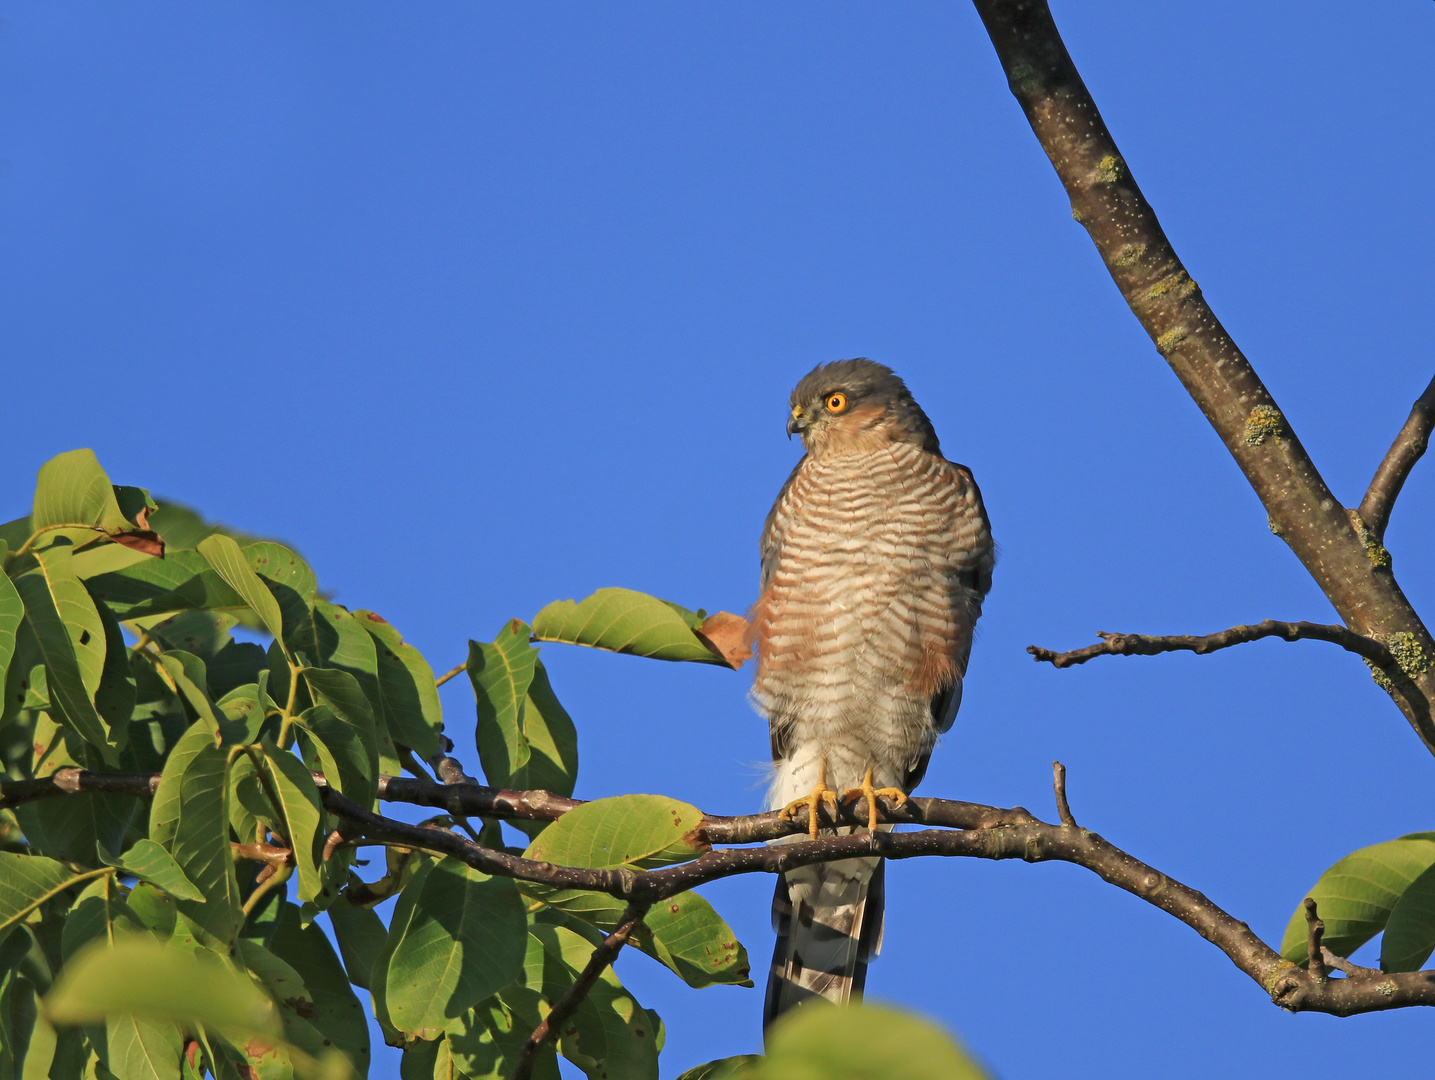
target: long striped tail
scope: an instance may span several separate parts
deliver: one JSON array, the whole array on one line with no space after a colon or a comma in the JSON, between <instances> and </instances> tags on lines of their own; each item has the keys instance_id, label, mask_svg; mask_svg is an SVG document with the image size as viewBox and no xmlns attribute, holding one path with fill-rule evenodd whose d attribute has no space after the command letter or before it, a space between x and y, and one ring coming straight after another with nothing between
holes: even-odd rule
<instances>
[{"instance_id":1,"label":"long striped tail","mask_svg":"<svg viewBox=\"0 0 1435 1080\"><path fill-rule=\"evenodd\" d=\"M764 1014L764 1029L783 1013L811 999L821 998L840 1004L863 992L867 965L880 951L883 923L884 860L863 857L799 868L779 877L772 907L776 944L769 977Z\"/></svg>"}]
</instances>

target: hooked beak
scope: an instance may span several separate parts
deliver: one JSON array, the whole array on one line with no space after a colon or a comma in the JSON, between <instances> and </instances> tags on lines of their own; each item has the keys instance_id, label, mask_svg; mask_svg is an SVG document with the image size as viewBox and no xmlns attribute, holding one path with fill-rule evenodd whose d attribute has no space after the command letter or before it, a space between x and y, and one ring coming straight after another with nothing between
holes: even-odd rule
<instances>
[{"instance_id":1,"label":"hooked beak","mask_svg":"<svg viewBox=\"0 0 1435 1080\"><path fill-rule=\"evenodd\" d=\"M786 428L789 439L796 433L803 433L808 427L810 422L801 406L794 406Z\"/></svg>"}]
</instances>

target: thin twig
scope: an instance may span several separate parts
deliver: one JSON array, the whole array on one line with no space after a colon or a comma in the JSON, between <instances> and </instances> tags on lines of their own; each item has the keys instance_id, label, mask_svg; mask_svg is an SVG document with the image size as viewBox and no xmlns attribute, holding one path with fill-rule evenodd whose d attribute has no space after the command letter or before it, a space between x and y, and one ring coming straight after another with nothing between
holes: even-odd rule
<instances>
[{"instance_id":1,"label":"thin twig","mask_svg":"<svg viewBox=\"0 0 1435 1080\"><path fill-rule=\"evenodd\" d=\"M1413 405L1409 415L1376 471L1360 505L1359 512L1369 529L1379 538L1383 538L1395 502L1413 467L1426 451L1432 431L1435 427L1435 377Z\"/></svg>"},{"instance_id":2,"label":"thin twig","mask_svg":"<svg viewBox=\"0 0 1435 1080\"><path fill-rule=\"evenodd\" d=\"M436 686L441 686L466 670L466 663L457 666L435 679Z\"/></svg>"},{"instance_id":3,"label":"thin twig","mask_svg":"<svg viewBox=\"0 0 1435 1080\"><path fill-rule=\"evenodd\" d=\"M1328 977L1328 969L1324 963L1322 941L1324 930L1324 922L1318 917L1317 904L1313 898L1307 896L1303 902L1308 928L1308 950L1307 969L1312 979L1323 981Z\"/></svg>"},{"instance_id":4,"label":"thin twig","mask_svg":"<svg viewBox=\"0 0 1435 1080\"><path fill-rule=\"evenodd\" d=\"M1386 647L1381 643L1352 631L1343 626L1267 619L1257 624L1237 626L1209 635L1177 635L1161 636L1100 632L1101 643L1061 653L1033 645L1026 650L1039 662L1049 662L1058 668L1074 667L1098 656L1113 655L1126 656L1139 655L1146 656L1175 651L1190 651L1201 655L1269 637L1276 637L1286 641L1317 640L1333 643L1370 661L1378 667L1390 666L1395 662Z\"/></svg>"},{"instance_id":5,"label":"thin twig","mask_svg":"<svg viewBox=\"0 0 1435 1080\"><path fill-rule=\"evenodd\" d=\"M1053 780L1056 806L1059 818L1063 826L1076 828L1077 825L1069 807L1066 789L1066 767L1058 761L1053 761Z\"/></svg>"},{"instance_id":6,"label":"thin twig","mask_svg":"<svg viewBox=\"0 0 1435 1080\"><path fill-rule=\"evenodd\" d=\"M539 1050L552 1034L563 1034L563 1027L580 1005L604 971L613 963L634 930L640 925L650 906L646 903L632 902L625 909L616 927L594 950L587 965L525 1041L513 1074L513 1080L528 1080L536 1061Z\"/></svg>"},{"instance_id":7,"label":"thin twig","mask_svg":"<svg viewBox=\"0 0 1435 1080\"><path fill-rule=\"evenodd\" d=\"M1378 977L1383 974L1380 970L1354 964L1347 959L1339 956L1323 945L1321 949L1322 958L1329 967L1339 970L1347 976L1358 977Z\"/></svg>"},{"instance_id":8,"label":"thin twig","mask_svg":"<svg viewBox=\"0 0 1435 1080\"><path fill-rule=\"evenodd\" d=\"M293 853L290 848L272 845L264 842L242 843L231 842L231 849L235 859L265 863L272 868L286 865L292 861Z\"/></svg>"}]
</instances>

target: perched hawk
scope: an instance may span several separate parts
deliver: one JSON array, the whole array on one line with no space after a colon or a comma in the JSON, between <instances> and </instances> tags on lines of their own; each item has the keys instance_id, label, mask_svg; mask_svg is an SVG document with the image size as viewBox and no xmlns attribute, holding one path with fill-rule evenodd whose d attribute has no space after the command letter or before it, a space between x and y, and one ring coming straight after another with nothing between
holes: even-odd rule
<instances>
[{"instance_id":1,"label":"perched hawk","mask_svg":"<svg viewBox=\"0 0 1435 1080\"><path fill-rule=\"evenodd\" d=\"M888 368L861 358L818 366L792 391L788 434L801 433L806 452L777 496L761 537L762 590L751 620L759 660L752 698L769 720L775 775L769 803L789 813L809 805L814 837L822 804L867 797L869 827L877 827L874 794L902 801L924 775L936 738L951 727L959 704L975 625L990 585L995 553L981 496L968 470L943 458L933 427L900 378ZM882 864L878 858L861 858L798 869L779 880L772 910L777 941L767 993L765 1023L812 996L842 1002L862 990L868 961L879 952L882 930Z\"/></svg>"}]
</instances>

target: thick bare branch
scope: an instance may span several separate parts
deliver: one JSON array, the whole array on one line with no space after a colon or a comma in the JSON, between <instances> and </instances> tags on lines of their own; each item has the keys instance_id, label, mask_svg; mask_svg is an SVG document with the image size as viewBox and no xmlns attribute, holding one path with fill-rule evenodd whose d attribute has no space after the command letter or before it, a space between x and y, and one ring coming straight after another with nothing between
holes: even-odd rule
<instances>
[{"instance_id":1,"label":"thick bare branch","mask_svg":"<svg viewBox=\"0 0 1435 1080\"><path fill-rule=\"evenodd\" d=\"M1187 651L1203 654L1269 637L1276 637L1286 641L1319 640L1334 643L1370 661L1377 667L1395 667L1395 662L1389 650L1379 642L1356 633L1343 626L1267 619L1257 624L1236 626L1220 632L1200 636L1186 635L1154 636L1100 632L1101 643L1061 653L1031 645L1027 650L1039 662L1049 662L1058 668L1071 667L1103 655L1144 656L1174 651Z\"/></svg>"},{"instance_id":2,"label":"thick bare branch","mask_svg":"<svg viewBox=\"0 0 1435 1080\"><path fill-rule=\"evenodd\" d=\"M775 874L821 862L872 855L888 858L958 857L1035 862L1061 861L1079 865L1186 923L1221 950L1285 1009L1347 1015L1415 1005L1435 1005L1435 971L1382 973L1326 961L1348 977L1320 979L1283 958L1239 921L1202 895L1076 825L1067 808L1062 824L1044 823L1020 807L1003 808L930 798L911 799L904 807L883 812L885 820L947 826L911 832L861 832L771 846L711 849L689 862L651 871L571 867L525 859L482 846L448 830L404 823L370 812L322 784L324 806L339 819L340 842L385 844L453 856L482 871L551 886L604 892L638 906L651 904L714 880L750 873ZM104 774L65 769L64 780L23 781L22 798L81 797L88 791L118 791L138 795L150 795L154 778L145 774ZM746 817L706 817L702 833L707 841L748 843L806 831L803 816L784 822L774 812ZM450 787L488 801L496 815L561 817L560 805L578 803L541 792L503 792L501 798L475 784ZM864 825L849 809L842 823ZM1059 801L1064 792L1062 776L1054 769ZM415 791L421 800L433 797L428 791Z\"/></svg>"},{"instance_id":3,"label":"thick bare branch","mask_svg":"<svg viewBox=\"0 0 1435 1080\"><path fill-rule=\"evenodd\" d=\"M1408 417L1378 468L1360 505L1359 512L1370 531L1378 538L1383 538L1396 499L1413 467L1426 451L1431 433L1435 428L1435 377L1414 404Z\"/></svg>"},{"instance_id":4,"label":"thick bare branch","mask_svg":"<svg viewBox=\"0 0 1435 1080\"><path fill-rule=\"evenodd\" d=\"M1062 41L1045 0L974 0L1015 96L1069 195L1072 215L1087 230L1127 304L1225 444L1265 506L1271 529L1286 541L1352 631L1366 637L1401 641L1406 663L1380 680L1428 748L1435 754L1435 667L1435 642L1392 576L1388 553L1360 515L1345 510L1332 493L1269 392L1210 307L1181 262L1110 133Z\"/></svg>"},{"instance_id":5,"label":"thick bare branch","mask_svg":"<svg viewBox=\"0 0 1435 1080\"><path fill-rule=\"evenodd\" d=\"M605 970L613 963L635 929L640 925L650 906L644 903L630 903L621 916L616 927L594 950L588 963L571 986L553 1006L551 1011L526 1039L513 1074L513 1080L529 1080L539 1049L553 1033L563 1033L563 1028Z\"/></svg>"}]
</instances>

